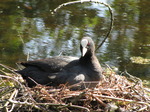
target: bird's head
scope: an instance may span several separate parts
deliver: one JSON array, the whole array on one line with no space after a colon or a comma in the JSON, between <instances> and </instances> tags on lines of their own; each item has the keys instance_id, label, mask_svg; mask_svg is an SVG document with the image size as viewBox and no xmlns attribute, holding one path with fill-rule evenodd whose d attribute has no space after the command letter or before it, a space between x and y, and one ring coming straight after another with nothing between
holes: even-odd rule
<instances>
[{"instance_id":1,"label":"bird's head","mask_svg":"<svg viewBox=\"0 0 150 112\"><path fill-rule=\"evenodd\" d=\"M87 54L93 54L95 51L95 45L93 41L90 37L83 37L81 41L80 47L81 53L82 58L83 57Z\"/></svg>"}]
</instances>

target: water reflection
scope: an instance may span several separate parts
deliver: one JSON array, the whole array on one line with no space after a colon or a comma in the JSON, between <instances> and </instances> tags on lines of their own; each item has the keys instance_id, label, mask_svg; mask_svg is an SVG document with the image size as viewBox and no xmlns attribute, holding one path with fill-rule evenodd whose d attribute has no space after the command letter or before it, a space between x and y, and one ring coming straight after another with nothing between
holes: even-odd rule
<instances>
[{"instance_id":1,"label":"water reflection","mask_svg":"<svg viewBox=\"0 0 150 112\"><path fill-rule=\"evenodd\" d=\"M58 54L63 51L64 55L80 56L79 47L79 40L84 36L89 36L93 37L97 46L103 39L108 29L110 22L110 15L106 7L102 5L93 4L87 3L67 6L61 9L56 15L52 15L51 13L56 7L62 3L69 1L69 0L62 1L58 0L53 1L51 0L44 1L40 0L36 1L24 0L6 0L2 2L0 0L0 53L0 63L6 64L15 67L15 62L23 60L26 60L28 53L31 61L33 59L45 58L56 55L60 55ZM150 58L150 50L149 46L150 42L150 30L149 26L150 22L149 13L150 9L149 4L150 2L146 0L135 1L131 0L126 1L122 0L109 0L111 1L103 0L110 4L113 8L115 19L114 28L110 36L99 50L97 54L101 62L116 66L122 71L126 70L130 73L146 79L150 77L150 70L149 72L150 65L146 65L134 64L130 62L130 57L135 56L140 56L144 58Z\"/></svg>"}]
</instances>

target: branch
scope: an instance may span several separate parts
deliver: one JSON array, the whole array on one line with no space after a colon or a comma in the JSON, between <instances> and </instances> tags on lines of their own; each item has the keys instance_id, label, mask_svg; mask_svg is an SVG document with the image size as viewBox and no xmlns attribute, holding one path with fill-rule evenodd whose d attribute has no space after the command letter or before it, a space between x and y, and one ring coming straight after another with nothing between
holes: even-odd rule
<instances>
[{"instance_id":1,"label":"branch","mask_svg":"<svg viewBox=\"0 0 150 112\"><path fill-rule=\"evenodd\" d=\"M128 102L133 103L142 104L150 106L150 104L146 102L138 101L126 99L118 98L110 96L106 96L102 95L93 94L93 96L103 98L116 100Z\"/></svg>"},{"instance_id":2,"label":"branch","mask_svg":"<svg viewBox=\"0 0 150 112\"><path fill-rule=\"evenodd\" d=\"M11 100L15 97L17 96L18 92L18 90L16 88L11 95L9 99L10 100ZM7 107L9 103L9 101L7 101L4 106L6 112L10 112L12 111L14 107L14 105L12 105L11 111L8 111L8 108Z\"/></svg>"},{"instance_id":3,"label":"branch","mask_svg":"<svg viewBox=\"0 0 150 112\"><path fill-rule=\"evenodd\" d=\"M5 68L15 74L17 73L13 71L15 71L16 70L12 68L2 64L0 64L0 66L4 67Z\"/></svg>"},{"instance_id":4,"label":"branch","mask_svg":"<svg viewBox=\"0 0 150 112\"><path fill-rule=\"evenodd\" d=\"M35 108L39 110L41 110L41 108L37 106L37 105L33 103L25 102L15 101L11 99L8 99L9 102L14 104L23 105L33 106Z\"/></svg>"},{"instance_id":5,"label":"branch","mask_svg":"<svg viewBox=\"0 0 150 112\"><path fill-rule=\"evenodd\" d=\"M60 104L46 103L34 103L24 102L16 101L9 99L8 100L8 101L14 104L23 105L33 106L38 109L41 110L37 105L51 106L60 106L71 107L81 109L83 109L89 112L90 110L88 108L81 106L69 104Z\"/></svg>"},{"instance_id":6,"label":"branch","mask_svg":"<svg viewBox=\"0 0 150 112\"><path fill-rule=\"evenodd\" d=\"M99 4L101 4L107 7L110 13L111 17L110 18L111 22L107 33L104 39L101 43L102 44L98 45L98 48L97 46L96 51L101 47L106 40L110 34L111 30L112 31L114 19L113 14L111 7L107 4L99 1L97 0L82 0L78 1L73 1L65 3L64 3L60 5L56 8L54 9L54 13L55 13L61 8L68 5L79 3L87 2L91 2Z\"/></svg>"},{"instance_id":7,"label":"branch","mask_svg":"<svg viewBox=\"0 0 150 112\"><path fill-rule=\"evenodd\" d=\"M11 79L12 80L18 83L21 87L22 89L23 87L23 86L18 80L13 77L2 75L0 75L0 77L5 78Z\"/></svg>"},{"instance_id":8,"label":"branch","mask_svg":"<svg viewBox=\"0 0 150 112\"><path fill-rule=\"evenodd\" d=\"M92 97L96 99L102 106L106 107L107 106L104 102L94 95L92 93Z\"/></svg>"}]
</instances>

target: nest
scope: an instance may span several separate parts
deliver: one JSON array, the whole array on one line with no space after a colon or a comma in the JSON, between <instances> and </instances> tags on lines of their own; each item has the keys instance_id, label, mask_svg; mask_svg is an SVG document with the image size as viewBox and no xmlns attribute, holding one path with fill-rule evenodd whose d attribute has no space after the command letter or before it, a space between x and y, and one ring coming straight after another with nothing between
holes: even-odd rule
<instances>
[{"instance_id":1,"label":"nest","mask_svg":"<svg viewBox=\"0 0 150 112\"><path fill-rule=\"evenodd\" d=\"M1 83L0 84L0 110L3 110L7 112L13 112L18 111L16 112L33 111L40 112L44 111L49 112L77 112L75 111L86 112L92 111L97 112L128 112L126 111L133 112L133 111L140 112L149 112L150 110L150 89L143 87L142 82L140 79L132 76L126 72L122 73L121 75L117 75L114 71L109 68L107 68L103 74L105 78L101 81L99 83L95 88L87 88L83 90L79 90L73 91L69 89L70 88L65 85L60 85L60 87L56 88L49 86L37 85L36 87L32 88L28 88L25 83L24 83L19 79L21 79L20 75L17 74L12 71L15 71L11 68L1 65L4 68L10 71L11 71L11 73L5 72L2 69L1 72L3 72L0 76ZM129 76L121 76L125 74Z\"/></svg>"}]
</instances>

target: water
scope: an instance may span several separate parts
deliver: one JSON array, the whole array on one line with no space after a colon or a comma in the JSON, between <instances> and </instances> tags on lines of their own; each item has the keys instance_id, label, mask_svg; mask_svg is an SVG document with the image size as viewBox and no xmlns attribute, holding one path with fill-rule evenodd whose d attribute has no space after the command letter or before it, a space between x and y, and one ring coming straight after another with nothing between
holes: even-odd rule
<instances>
[{"instance_id":1,"label":"water","mask_svg":"<svg viewBox=\"0 0 150 112\"><path fill-rule=\"evenodd\" d=\"M58 55L63 51L63 55L80 56L79 45L80 39L84 36L91 36L95 42L96 46L100 44L104 38L108 30L110 22L110 15L107 8L102 5L86 3L66 6L59 10L57 14L54 15L50 13L59 5L68 1L56 0L35 1L27 0L7 0L3 1L0 1L0 63L16 68L15 63L19 61L23 61L27 60L27 54L30 60L45 58ZM131 74L141 78L149 80L150 78L150 64L135 64L131 62L130 58L134 56L139 56L145 58L150 59L150 6L150 1L146 0L132 1L134 0L104 0L104 2L107 2L113 9L115 19L113 31L101 48L97 51L97 55L102 65L108 64L117 67L121 71L127 70Z\"/></svg>"}]
</instances>

